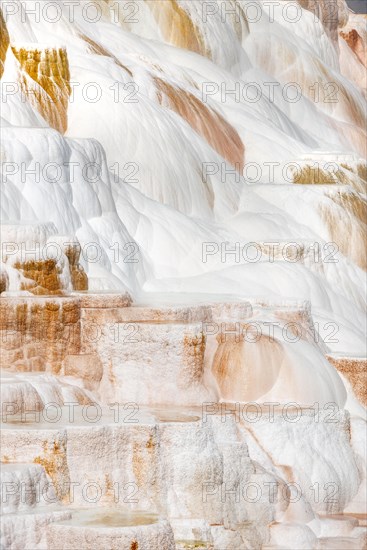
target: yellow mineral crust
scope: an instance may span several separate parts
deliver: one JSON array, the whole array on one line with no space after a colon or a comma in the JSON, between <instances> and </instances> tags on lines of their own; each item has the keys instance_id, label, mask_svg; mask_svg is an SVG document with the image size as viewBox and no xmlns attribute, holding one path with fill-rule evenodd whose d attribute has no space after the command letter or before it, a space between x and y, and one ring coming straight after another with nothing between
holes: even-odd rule
<instances>
[{"instance_id":1,"label":"yellow mineral crust","mask_svg":"<svg viewBox=\"0 0 367 550\"><path fill-rule=\"evenodd\" d=\"M6 57L7 50L9 45L9 35L5 21L3 17L1 9L0 10L0 78L2 77L4 70L4 65Z\"/></svg>"},{"instance_id":2,"label":"yellow mineral crust","mask_svg":"<svg viewBox=\"0 0 367 550\"><path fill-rule=\"evenodd\" d=\"M19 270L23 276L28 281L21 283L21 290L27 290L36 295L60 295L63 293L59 275L60 275L60 271L55 260L50 259L48 260L34 260L23 262L17 262L14 264L14 268Z\"/></svg>"},{"instance_id":3,"label":"yellow mineral crust","mask_svg":"<svg viewBox=\"0 0 367 550\"><path fill-rule=\"evenodd\" d=\"M20 80L23 92L27 98L37 109L40 113L51 126L62 133L65 133L67 129L67 113L69 97L71 93L70 80L70 74L67 53L65 48L40 48L36 44L32 47L12 46L12 50L20 65Z\"/></svg>"},{"instance_id":4,"label":"yellow mineral crust","mask_svg":"<svg viewBox=\"0 0 367 550\"><path fill-rule=\"evenodd\" d=\"M16 261L12 267L19 271L22 278L19 290L24 290L30 292L35 295L58 295L62 296L68 293L68 288L62 278L62 268L55 259L35 259L25 261ZM88 290L88 276L79 262L80 254L80 246L78 242L65 247L64 253L68 260L70 274L72 287L73 291L84 291ZM8 286L8 281L6 272L0 277L0 288L1 292L5 291Z\"/></svg>"},{"instance_id":5,"label":"yellow mineral crust","mask_svg":"<svg viewBox=\"0 0 367 550\"><path fill-rule=\"evenodd\" d=\"M333 173L319 168L319 167L315 168L307 165L303 167L302 166L301 170L295 172L293 182L297 184L332 184L337 183L336 178Z\"/></svg>"},{"instance_id":6,"label":"yellow mineral crust","mask_svg":"<svg viewBox=\"0 0 367 550\"><path fill-rule=\"evenodd\" d=\"M359 163L353 167L346 164L340 163L340 165L335 165L333 162L332 169L326 169L319 166L314 166L306 164L299 169L295 169L293 173L293 183L298 184L303 184L307 185L312 184L318 185L331 184L336 184L349 185L354 188L354 190L360 193L364 193L366 185L366 167L361 163Z\"/></svg>"},{"instance_id":7,"label":"yellow mineral crust","mask_svg":"<svg viewBox=\"0 0 367 550\"><path fill-rule=\"evenodd\" d=\"M205 44L204 39L200 31L191 19L189 14L182 8L176 0L145 0L154 16L165 40L175 46L184 49L189 50L210 58L210 53Z\"/></svg>"}]
</instances>

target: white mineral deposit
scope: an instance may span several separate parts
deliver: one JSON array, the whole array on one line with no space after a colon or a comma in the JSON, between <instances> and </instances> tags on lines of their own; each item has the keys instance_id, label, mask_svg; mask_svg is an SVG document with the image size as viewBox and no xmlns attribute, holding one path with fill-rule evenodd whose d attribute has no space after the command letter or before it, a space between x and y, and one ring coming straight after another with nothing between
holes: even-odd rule
<instances>
[{"instance_id":1,"label":"white mineral deposit","mask_svg":"<svg viewBox=\"0 0 367 550\"><path fill-rule=\"evenodd\" d=\"M1 550L367 550L366 420L367 121L367 8L365 0L0 0L1 230L0 284L1 422Z\"/></svg>"}]
</instances>

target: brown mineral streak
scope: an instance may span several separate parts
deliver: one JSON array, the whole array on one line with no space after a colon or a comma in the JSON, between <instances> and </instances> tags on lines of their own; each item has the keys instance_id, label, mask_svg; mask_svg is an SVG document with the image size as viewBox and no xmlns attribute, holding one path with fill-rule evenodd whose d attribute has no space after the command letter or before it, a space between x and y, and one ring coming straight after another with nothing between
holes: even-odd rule
<instances>
[{"instance_id":1,"label":"brown mineral streak","mask_svg":"<svg viewBox=\"0 0 367 550\"><path fill-rule=\"evenodd\" d=\"M359 163L357 166L357 173L360 178L365 182L367 183L367 163Z\"/></svg>"},{"instance_id":2,"label":"brown mineral streak","mask_svg":"<svg viewBox=\"0 0 367 550\"><path fill-rule=\"evenodd\" d=\"M23 276L27 281L21 283L21 290L26 290L35 295L64 295L65 291L59 277L61 271L54 259L46 260L32 260L24 262L16 262L13 267L21 272ZM82 267L79 263L80 251L80 247L76 246L70 246L65 249L65 254L68 259L72 286L74 291L84 291L88 290L88 279L87 275Z\"/></svg>"},{"instance_id":3,"label":"brown mineral streak","mask_svg":"<svg viewBox=\"0 0 367 550\"><path fill-rule=\"evenodd\" d=\"M241 139L236 130L219 114L205 104L192 94L180 88L176 87L157 77L153 77L157 88L157 94L160 104L169 108L178 114L214 149L233 166L238 168L241 173L243 169L245 149Z\"/></svg>"},{"instance_id":4,"label":"brown mineral streak","mask_svg":"<svg viewBox=\"0 0 367 550\"><path fill-rule=\"evenodd\" d=\"M24 281L21 285L21 290L28 290L37 295L62 295L61 285L59 277L60 271L59 271L55 260L45 260L37 261L31 260L23 263L17 261L14 265L15 269L20 270L24 277L30 281L26 283Z\"/></svg>"},{"instance_id":5,"label":"brown mineral streak","mask_svg":"<svg viewBox=\"0 0 367 550\"><path fill-rule=\"evenodd\" d=\"M111 360L110 359L108 366L108 378L111 385L115 385L116 383L116 377L113 370L113 365Z\"/></svg>"},{"instance_id":6,"label":"brown mineral streak","mask_svg":"<svg viewBox=\"0 0 367 550\"><path fill-rule=\"evenodd\" d=\"M106 473L104 474L105 482L105 496L108 500L112 500L114 497L113 486L113 482L111 478L110 474Z\"/></svg>"},{"instance_id":7,"label":"brown mineral streak","mask_svg":"<svg viewBox=\"0 0 367 550\"><path fill-rule=\"evenodd\" d=\"M320 213L328 227L331 240L336 243L342 253L354 261L362 269L367 270L366 239L367 202L356 193L351 193L339 191L325 195L333 202L330 204L321 203L319 207Z\"/></svg>"},{"instance_id":8,"label":"brown mineral streak","mask_svg":"<svg viewBox=\"0 0 367 550\"><path fill-rule=\"evenodd\" d=\"M331 170L323 169L309 165L302 166L300 169L295 169L293 173L293 183L298 184L311 185L309 184L322 185L329 184L334 185L336 184L349 185L356 191L363 194L365 191L365 169L364 165L360 163L354 167L341 163L338 165L336 170L334 166Z\"/></svg>"},{"instance_id":9,"label":"brown mineral streak","mask_svg":"<svg viewBox=\"0 0 367 550\"><path fill-rule=\"evenodd\" d=\"M187 384L188 378L192 382L198 382L202 379L203 373L204 357L206 346L206 338L204 334L192 336L188 335L184 335L184 356L183 358L185 366L181 382L183 385Z\"/></svg>"},{"instance_id":10,"label":"brown mineral streak","mask_svg":"<svg viewBox=\"0 0 367 550\"><path fill-rule=\"evenodd\" d=\"M117 57L98 43L93 40L89 37L83 34L79 35L89 46L90 51L95 54L111 58L118 66L128 72L128 73L133 78L133 73L126 66L121 63Z\"/></svg>"},{"instance_id":11,"label":"brown mineral streak","mask_svg":"<svg viewBox=\"0 0 367 550\"><path fill-rule=\"evenodd\" d=\"M347 358L327 356L329 362L340 372L346 377L351 384L354 391L358 399L365 406L367 406L367 359Z\"/></svg>"},{"instance_id":12,"label":"brown mineral streak","mask_svg":"<svg viewBox=\"0 0 367 550\"><path fill-rule=\"evenodd\" d=\"M40 113L50 125L61 133L65 133L67 129L67 113L69 97L71 93L69 64L66 49L62 48L39 48L36 44L31 48L12 46L12 51L19 63L20 69L20 79L23 92L31 103L38 109Z\"/></svg>"},{"instance_id":13,"label":"brown mineral streak","mask_svg":"<svg viewBox=\"0 0 367 550\"><path fill-rule=\"evenodd\" d=\"M153 434L149 434L149 436L144 446L135 441L133 442L132 465L135 478L138 486L142 487L148 483L149 477L153 463L155 450L156 450L156 443Z\"/></svg>"},{"instance_id":14,"label":"brown mineral streak","mask_svg":"<svg viewBox=\"0 0 367 550\"><path fill-rule=\"evenodd\" d=\"M9 280L8 275L5 271L1 271L0 274L0 294L3 292L7 291L9 284Z\"/></svg>"},{"instance_id":15,"label":"brown mineral streak","mask_svg":"<svg viewBox=\"0 0 367 550\"><path fill-rule=\"evenodd\" d=\"M363 43L363 41L357 30L353 29L348 32L340 32L341 37L345 40L351 49L355 54L361 63L367 68L367 54L366 49Z\"/></svg>"},{"instance_id":16,"label":"brown mineral streak","mask_svg":"<svg viewBox=\"0 0 367 550\"><path fill-rule=\"evenodd\" d=\"M202 335L196 336L193 338L186 335L184 337L184 346L185 350L189 355L193 355L196 358L203 359L205 351L206 343L205 335L201 334Z\"/></svg>"},{"instance_id":17,"label":"brown mineral streak","mask_svg":"<svg viewBox=\"0 0 367 550\"><path fill-rule=\"evenodd\" d=\"M68 469L66 451L66 445L65 441L54 441L51 448L49 448L47 441L43 441L43 447L44 453L42 456L38 456L34 458L33 462L42 466L43 466L46 472L50 477L55 489L56 494L59 499L62 499L66 497L68 492L66 488L68 484L63 484L61 482L64 475L68 473ZM64 489L61 488L65 485Z\"/></svg>"},{"instance_id":18,"label":"brown mineral streak","mask_svg":"<svg viewBox=\"0 0 367 550\"><path fill-rule=\"evenodd\" d=\"M35 303L34 298L23 303L18 303L12 299L2 298L0 302L1 321L0 328L6 334L12 334L12 338L5 338L1 340L1 363L3 367L9 368L15 372L44 371L55 373L59 373L66 357L71 354L76 354L80 352L80 307L77 300L63 299L57 303L51 299Z\"/></svg>"},{"instance_id":19,"label":"brown mineral streak","mask_svg":"<svg viewBox=\"0 0 367 550\"><path fill-rule=\"evenodd\" d=\"M282 367L287 368L287 359L283 347L279 342L272 340L266 335L262 335L256 343L246 341L242 335L239 341L237 336L228 334L216 336L219 344L213 362L213 373L215 377L223 398L228 400L237 399L244 401L250 400L255 396L264 394L272 387ZM271 357L271 362L266 358Z\"/></svg>"},{"instance_id":20,"label":"brown mineral streak","mask_svg":"<svg viewBox=\"0 0 367 550\"><path fill-rule=\"evenodd\" d=\"M204 56L210 57L210 52L206 49L204 40L199 29L195 25L186 11L178 4L177 0L145 0L153 14L166 41L178 47L195 52Z\"/></svg>"},{"instance_id":21,"label":"brown mineral streak","mask_svg":"<svg viewBox=\"0 0 367 550\"><path fill-rule=\"evenodd\" d=\"M72 285L74 291L84 291L88 290L88 279L87 275L82 267L79 263L80 255L80 247L76 246L71 246L66 248L65 253L68 259Z\"/></svg>"}]
</instances>

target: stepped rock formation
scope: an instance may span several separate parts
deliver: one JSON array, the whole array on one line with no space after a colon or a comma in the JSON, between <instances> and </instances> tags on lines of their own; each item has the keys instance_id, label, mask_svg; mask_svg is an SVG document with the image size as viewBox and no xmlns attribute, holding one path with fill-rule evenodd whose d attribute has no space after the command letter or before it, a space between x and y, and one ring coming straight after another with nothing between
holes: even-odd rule
<instances>
[{"instance_id":1,"label":"stepped rock formation","mask_svg":"<svg viewBox=\"0 0 367 550\"><path fill-rule=\"evenodd\" d=\"M2 0L0 14L1 141L0 374L1 404L1 549L8 550L321 550L366 549L366 215L366 17L351 13L345 1L151 0L55 0L49 3Z\"/></svg>"}]
</instances>

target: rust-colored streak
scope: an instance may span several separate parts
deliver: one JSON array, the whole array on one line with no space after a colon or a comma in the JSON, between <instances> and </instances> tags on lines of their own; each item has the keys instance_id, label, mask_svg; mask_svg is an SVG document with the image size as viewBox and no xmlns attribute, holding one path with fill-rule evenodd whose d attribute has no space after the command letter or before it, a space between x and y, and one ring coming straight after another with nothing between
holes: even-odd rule
<instances>
[{"instance_id":1,"label":"rust-colored streak","mask_svg":"<svg viewBox=\"0 0 367 550\"><path fill-rule=\"evenodd\" d=\"M244 158L245 150L241 139L237 132L222 116L206 105L191 93L170 84L158 77L154 77L159 102L177 113L200 135L205 139L210 146L214 149L233 166L242 172L244 165Z\"/></svg>"},{"instance_id":2,"label":"rust-colored streak","mask_svg":"<svg viewBox=\"0 0 367 550\"><path fill-rule=\"evenodd\" d=\"M78 291L84 291L88 290L88 276L79 262L80 256L80 246L70 246L65 249L65 255L67 256L69 263L69 268L73 290Z\"/></svg>"},{"instance_id":3,"label":"rust-colored streak","mask_svg":"<svg viewBox=\"0 0 367 550\"><path fill-rule=\"evenodd\" d=\"M0 274L0 294L3 292L7 291L7 290L9 286L9 280L8 275L5 271L1 271Z\"/></svg>"},{"instance_id":4,"label":"rust-colored streak","mask_svg":"<svg viewBox=\"0 0 367 550\"><path fill-rule=\"evenodd\" d=\"M158 447L156 435L157 434L149 433L144 445L135 441L132 443L132 466L136 482L139 488L149 486L152 482L152 468L156 459L157 447Z\"/></svg>"},{"instance_id":5,"label":"rust-colored streak","mask_svg":"<svg viewBox=\"0 0 367 550\"><path fill-rule=\"evenodd\" d=\"M230 401L238 401L248 402L256 399L270 390L276 381L281 367L287 368L287 359L282 345L278 342L262 335L256 343L246 341L242 335L240 339L235 335L227 334L219 334L217 338L219 344L213 361L213 373L220 389L222 399ZM252 328L246 324L241 328L245 331Z\"/></svg>"},{"instance_id":6,"label":"rust-colored streak","mask_svg":"<svg viewBox=\"0 0 367 550\"><path fill-rule=\"evenodd\" d=\"M362 405L367 406L367 359L350 358L336 357L328 356L329 362L340 372L346 377L351 384L356 395Z\"/></svg>"},{"instance_id":7,"label":"rust-colored streak","mask_svg":"<svg viewBox=\"0 0 367 550\"><path fill-rule=\"evenodd\" d=\"M367 52L362 39L357 30L353 29L348 32L340 32L341 37L344 39L355 54L361 63L367 68Z\"/></svg>"},{"instance_id":8,"label":"rust-colored streak","mask_svg":"<svg viewBox=\"0 0 367 550\"><path fill-rule=\"evenodd\" d=\"M180 387L183 387L200 382L203 376L203 372L204 358L206 346L206 339L205 334L201 333L196 335L185 334L183 342L184 346L184 368L181 373L179 380Z\"/></svg>"},{"instance_id":9,"label":"rust-colored streak","mask_svg":"<svg viewBox=\"0 0 367 550\"><path fill-rule=\"evenodd\" d=\"M97 55L108 57L114 60L114 61L118 66L126 71L133 78L133 73L124 65L120 61L117 57L98 43L93 40L89 37L81 33L80 37L87 43L89 47L89 51Z\"/></svg>"},{"instance_id":10,"label":"rust-colored streak","mask_svg":"<svg viewBox=\"0 0 367 550\"><path fill-rule=\"evenodd\" d=\"M51 448L46 440L43 444L43 454L34 458L33 462L42 465L47 473L50 477L54 487L57 496L60 500L65 499L68 495L67 483L64 483L65 479L68 479L69 475L66 452L66 442L63 440L59 441L57 440L53 442Z\"/></svg>"}]
</instances>

